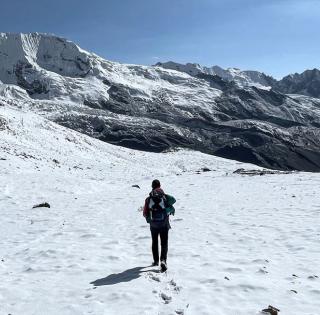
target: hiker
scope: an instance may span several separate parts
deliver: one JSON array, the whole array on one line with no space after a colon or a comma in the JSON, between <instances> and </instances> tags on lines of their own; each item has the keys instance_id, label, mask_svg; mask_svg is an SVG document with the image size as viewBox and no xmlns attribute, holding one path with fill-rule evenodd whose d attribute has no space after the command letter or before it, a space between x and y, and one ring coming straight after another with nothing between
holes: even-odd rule
<instances>
[{"instance_id":1,"label":"hiker","mask_svg":"<svg viewBox=\"0 0 320 315\"><path fill-rule=\"evenodd\" d=\"M161 246L160 265L162 273L167 270L167 263L168 241L168 233L170 228L169 217L170 214L174 215L175 210L173 205L176 201L175 198L169 195L165 194L161 187L160 181L156 179L152 181L152 190L150 193L148 198L146 198L144 207L143 214L147 221L150 225L151 234L152 238L152 246L153 262L152 266L159 266L159 256L158 239L160 235Z\"/></svg>"}]
</instances>

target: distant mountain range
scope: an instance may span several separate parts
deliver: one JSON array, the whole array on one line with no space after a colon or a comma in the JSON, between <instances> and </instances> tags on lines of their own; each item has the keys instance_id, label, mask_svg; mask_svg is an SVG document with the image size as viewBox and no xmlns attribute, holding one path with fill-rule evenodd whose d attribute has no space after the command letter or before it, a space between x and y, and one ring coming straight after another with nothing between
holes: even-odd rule
<instances>
[{"instance_id":1,"label":"distant mountain range","mask_svg":"<svg viewBox=\"0 0 320 315\"><path fill-rule=\"evenodd\" d=\"M155 65L165 68L184 72L196 77L202 74L212 75L216 75L227 81L236 83L239 87L254 86L261 88L270 89L286 94L300 94L313 97L320 98L320 70L316 69L311 70L307 70L300 74L291 74L278 81L271 76L270 76L258 71L247 70L245 71L235 68L224 69L218 66L208 67L204 67L198 64L193 63L181 64L170 61L171 62L159 63Z\"/></svg>"},{"instance_id":2,"label":"distant mountain range","mask_svg":"<svg viewBox=\"0 0 320 315\"><path fill-rule=\"evenodd\" d=\"M60 124L104 141L132 148L158 152L179 147L189 148L219 156L277 169L292 170L320 171L320 92L319 70L312 70L286 77L279 81L258 71L243 71L236 69L223 69L217 66L209 68L193 64L181 65L171 62L149 66L129 65L108 61L94 54L81 49L75 44L65 39L45 34L13 34L1 33L0 39L0 97L13 106L38 113Z\"/></svg>"}]
</instances>

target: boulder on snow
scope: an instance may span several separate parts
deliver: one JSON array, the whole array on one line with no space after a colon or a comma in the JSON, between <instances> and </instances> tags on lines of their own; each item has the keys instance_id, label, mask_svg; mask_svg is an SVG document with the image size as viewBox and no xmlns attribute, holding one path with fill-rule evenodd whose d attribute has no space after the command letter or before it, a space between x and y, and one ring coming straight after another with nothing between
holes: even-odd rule
<instances>
[{"instance_id":1,"label":"boulder on snow","mask_svg":"<svg viewBox=\"0 0 320 315\"><path fill-rule=\"evenodd\" d=\"M140 189L140 186L138 185L132 185L133 188L137 188Z\"/></svg>"},{"instance_id":2,"label":"boulder on snow","mask_svg":"<svg viewBox=\"0 0 320 315\"><path fill-rule=\"evenodd\" d=\"M267 309L263 309L262 312L264 314L278 315L278 312L280 312L280 310L270 305L269 305Z\"/></svg>"},{"instance_id":3,"label":"boulder on snow","mask_svg":"<svg viewBox=\"0 0 320 315\"><path fill-rule=\"evenodd\" d=\"M45 207L50 208L50 204L46 202L42 203L32 206L34 207L31 208L36 208Z\"/></svg>"},{"instance_id":4,"label":"boulder on snow","mask_svg":"<svg viewBox=\"0 0 320 315\"><path fill-rule=\"evenodd\" d=\"M213 171L211 169L207 167L205 167L201 168L201 169L196 171L196 174L201 174L203 172L208 172Z\"/></svg>"}]
</instances>

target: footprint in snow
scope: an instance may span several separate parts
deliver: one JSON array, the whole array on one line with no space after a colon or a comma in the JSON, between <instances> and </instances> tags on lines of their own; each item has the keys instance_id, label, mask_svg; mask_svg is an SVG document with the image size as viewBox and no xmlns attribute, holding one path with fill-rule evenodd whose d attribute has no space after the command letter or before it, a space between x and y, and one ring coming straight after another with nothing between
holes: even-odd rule
<instances>
[{"instance_id":1,"label":"footprint in snow","mask_svg":"<svg viewBox=\"0 0 320 315\"><path fill-rule=\"evenodd\" d=\"M139 236L134 239L139 240L149 239L149 236Z\"/></svg>"},{"instance_id":2,"label":"footprint in snow","mask_svg":"<svg viewBox=\"0 0 320 315\"><path fill-rule=\"evenodd\" d=\"M177 285L175 281L172 279L169 283L170 286L173 290L174 291L177 293L179 293L181 291L182 287Z\"/></svg>"},{"instance_id":3,"label":"footprint in snow","mask_svg":"<svg viewBox=\"0 0 320 315\"><path fill-rule=\"evenodd\" d=\"M172 300L172 297L163 292L161 292L160 295L161 298L165 304L169 304Z\"/></svg>"},{"instance_id":4,"label":"footprint in snow","mask_svg":"<svg viewBox=\"0 0 320 315\"><path fill-rule=\"evenodd\" d=\"M89 234L84 234L79 237L85 239L90 238L95 238L96 236L96 234L92 234L88 233Z\"/></svg>"},{"instance_id":5,"label":"footprint in snow","mask_svg":"<svg viewBox=\"0 0 320 315\"><path fill-rule=\"evenodd\" d=\"M158 282L161 282L160 278L156 275L155 275L150 272L147 274L147 277L151 280Z\"/></svg>"}]
</instances>

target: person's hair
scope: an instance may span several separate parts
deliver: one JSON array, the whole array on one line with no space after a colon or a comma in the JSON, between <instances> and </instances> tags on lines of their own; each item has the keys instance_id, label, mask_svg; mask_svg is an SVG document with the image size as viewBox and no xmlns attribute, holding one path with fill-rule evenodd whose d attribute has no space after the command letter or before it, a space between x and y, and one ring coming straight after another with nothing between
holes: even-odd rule
<instances>
[{"instance_id":1,"label":"person's hair","mask_svg":"<svg viewBox=\"0 0 320 315\"><path fill-rule=\"evenodd\" d=\"M157 179L156 179L152 181L152 189L155 189L160 187L161 185L159 180Z\"/></svg>"}]
</instances>

